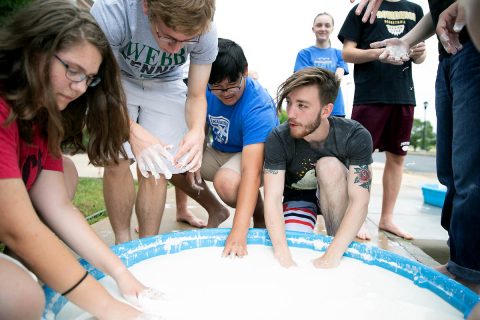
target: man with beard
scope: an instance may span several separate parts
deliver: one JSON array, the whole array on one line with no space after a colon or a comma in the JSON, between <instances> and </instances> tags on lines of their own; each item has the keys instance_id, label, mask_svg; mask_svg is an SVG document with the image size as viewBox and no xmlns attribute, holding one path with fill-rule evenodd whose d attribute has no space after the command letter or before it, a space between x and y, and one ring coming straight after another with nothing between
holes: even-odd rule
<instances>
[{"instance_id":1,"label":"man with beard","mask_svg":"<svg viewBox=\"0 0 480 320\"><path fill-rule=\"evenodd\" d=\"M277 127L271 132L265 144L264 183L265 199L264 203L265 221L271 238L275 256L282 266L287 267L295 265L287 245L285 230L291 230L313 232L318 214L323 214L328 235L335 237L324 255L313 261L314 266L320 268L332 268L338 266L345 251L358 232L367 215L372 175L370 166L373 161L371 154L372 146L371 135L362 125L353 120L330 116L339 88L339 82L333 73L322 68L310 67L301 70L293 74L279 87L277 109L281 110L283 101L286 101L286 109L288 121Z\"/></svg>"}]
</instances>

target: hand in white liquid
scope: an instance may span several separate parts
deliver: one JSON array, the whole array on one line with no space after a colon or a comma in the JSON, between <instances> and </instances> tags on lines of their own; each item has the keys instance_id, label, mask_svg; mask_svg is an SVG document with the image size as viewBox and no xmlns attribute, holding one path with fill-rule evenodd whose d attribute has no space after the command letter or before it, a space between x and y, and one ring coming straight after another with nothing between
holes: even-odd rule
<instances>
[{"instance_id":1,"label":"hand in white liquid","mask_svg":"<svg viewBox=\"0 0 480 320\"><path fill-rule=\"evenodd\" d=\"M379 57L379 61L396 65L401 65L406 61L410 60L410 46L404 41L398 38L392 38L372 43L370 45L371 48L381 48L385 47L385 49Z\"/></svg>"},{"instance_id":2,"label":"hand in white liquid","mask_svg":"<svg viewBox=\"0 0 480 320\"><path fill-rule=\"evenodd\" d=\"M172 146L167 146L165 147L160 144L156 144L146 148L142 151L137 159L137 164L140 171L143 176L147 178L149 177L149 171L156 179L160 179L160 174L164 175L166 179L171 179L172 174L167 165L165 164L164 159L166 159L173 164L173 155L168 151Z\"/></svg>"}]
</instances>

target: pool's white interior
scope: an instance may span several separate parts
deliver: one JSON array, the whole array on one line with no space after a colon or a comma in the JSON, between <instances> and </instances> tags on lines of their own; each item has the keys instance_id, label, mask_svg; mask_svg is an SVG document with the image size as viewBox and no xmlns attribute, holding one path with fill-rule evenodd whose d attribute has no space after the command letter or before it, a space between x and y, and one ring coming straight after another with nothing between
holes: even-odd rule
<instances>
[{"instance_id":1,"label":"pool's white interior","mask_svg":"<svg viewBox=\"0 0 480 320\"><path fill-rule=\"evenodd\" d=\"M368 265L354 259L343 258L341 265L334 269L315 269L309 261L323 254L309 249L290 248L299 267L287 269L280 267L274 258L272 248L267 246L253 245L248 247L249 255L243 258L221 258L222 247L202 248L186 250L179 253L159 256L134 265L130 269L145 285L156 288L166 294L166 299L158 303L147 305L151 312L157 312L168 320L180 319L185 320L233 320L260 319L264 320L303 319L372 319L419 319L446 320L463 319L463 314L431 292L414 285L410 280L379 267ZM77 307L69 303L62 310L55 319L90 319L89 315L84 313ZM100 281L111 293L120 298L116 286L109 276Z\"/></svg>"}]
</instances>

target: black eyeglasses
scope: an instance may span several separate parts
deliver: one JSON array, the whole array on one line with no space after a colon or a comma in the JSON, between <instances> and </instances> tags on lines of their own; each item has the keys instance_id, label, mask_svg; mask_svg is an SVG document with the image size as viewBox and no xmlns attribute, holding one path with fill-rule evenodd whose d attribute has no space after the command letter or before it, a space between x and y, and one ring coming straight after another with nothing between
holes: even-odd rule
<instances>
[{"instance_id":1,"label":"black eyeglasses","mask_svg":"<svg viewBox=\"0 0 480 320\"><path fill-rule=\"evenodd\" d=\"M66 71L66 78L72 81L73 82L81 82L85 80L88 87L94 87L100 83L101 79L99 76L89 76L82 72L73 69L65 62L55 54L54 53L54 57L65 67Z\"/></svg>"},{"instance_id":2,"label":"black eyeglasses","mask_svg":"<svg viewBox=\"0 0 480 320\"><path fill-rule=\"evenodd\" d=\"M195 44L199 42L199 36L197 36L193 38L181 41L167 36L164 36L160 35L158 28L158 27L155 23L155 29L158 40L163 42L171 46L175 45L177 43L181 43L182 45Z\"/></svg>"},{"instance_id":3,"label":"black eyeglasses","mask_svg":"<svg viewBox=\"0 0 480 320\"><path fill-rule=\"evenodd\" d=\"M208 84L207 87L210 91L220 93L225 93L234 94L239 92L241 88L243 81L244 77L242 76L239 84L238 85L226 88L215 88Z\"/></svg>"}]
</instances>

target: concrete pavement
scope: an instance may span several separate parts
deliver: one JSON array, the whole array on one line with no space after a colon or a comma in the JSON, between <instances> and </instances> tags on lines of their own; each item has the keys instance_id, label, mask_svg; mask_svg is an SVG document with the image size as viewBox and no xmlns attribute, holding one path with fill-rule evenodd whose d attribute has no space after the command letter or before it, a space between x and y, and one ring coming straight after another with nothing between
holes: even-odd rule
<instances>
[{"instance_id":1,"label":"concrete pavement","mask_svg":"<svg viewBox=\"0 0 480 320\"><path fill-rule=\"evenodd\" d=\"M432 267L445 263L448 258L448 248L446 244L448 237L447 233L440 225L440 219L441 209L424 203L421 189L421 185L428 183L438 183L435 173L424 173L412 172L407 169L404 175L400 192L395 209L395 220L397 224L414 235L415 240L407 241L385 232L378 230L378 224L380 217L382 197L382 181L383 163L373 162L373 179L369 209L366 225L373 239L364 243L382 248L418 261ZM175 199L174 188L168 188L166 206L159 233L193 229L187 224L175 221ZM88 164L88 158L84 155L76 155L71 157L76 165L80 177L94 177L101 178L104 170ZM94 224L93 227L109 246L114 244L114 237L108 218ZM189 198L189 209L198 217L204 219L208 218L206 211L193 200ZM231 215L220 227L232 227L234 209L230 209ZM316 229L320 233L326 233L321 220ZM136 226L137 222L134 213L132 219L132 226ZM136 178L135 166L131 165L132 172ZM136 234L132 231L132 237L137 238Z\"/></svg>"}]
</instances>

